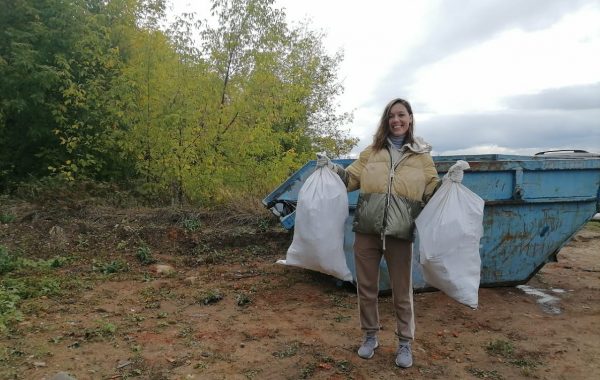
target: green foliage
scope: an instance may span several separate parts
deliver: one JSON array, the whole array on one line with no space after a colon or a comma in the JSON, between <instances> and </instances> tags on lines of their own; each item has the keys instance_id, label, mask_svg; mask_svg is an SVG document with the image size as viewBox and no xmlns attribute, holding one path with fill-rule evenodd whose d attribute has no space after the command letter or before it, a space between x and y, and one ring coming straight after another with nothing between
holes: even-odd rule
<instances>
[{"instance_id":1,"label":"green foliage","mask_svg":"<svg viewBox=\"0 0 600 380\"><path fill-rule=\"evenodd\" d=\"M62 294L62 286L59 280L53 276L24 276L26 277L12 278L5 278L2 282L3 285L15 292L16 295L22 300L35 298L43 296L51 297L54 296L58 296Z\"/></svg>"},{"instance_id":2,"label":"green foliage","mask_svg":"<svg viewBox=\"0 0 600 380\"><path fill-rule=\"evenodd\" d=\"M147 265L151 264L156 263L157 260L153 257L151 251L149 247L145 245L144 245L140 247L139 247L136 253L137 258L143 265Z\"/></svg>"},{"instance_id":3,"label":"green foliage","mask_svg":"<svg viewBox=\"0 0 600 380\"><path fill-rule=\"evenodd\" d=\"M85 329L84 334L84 338L89 341L94 341L100 338L112 338L115 334L117 330L117 326L113 323L101 321L97 321L97 327Z\"/></svg>"},{"instance_id":4,"label":"green foliage","mask_svg":"<svg viewBox=\"0 0 600 380\"><path fill-rule=\"evenodd\" d=\"M495 370L486 370L473 367L467 367L466 370L472 375L478 378L487 379L498 380L502 380L505 378Z\"/></svg>"},{"instance_id":5,"label":"green foliage","mask_svg":"<svg viewBox=\"0 0 600 380\"><path fill-rule=\"evenodd\" d=\"M270 222L274 219L270 218L260 218L257 224L257 228L258 232L262 233L266 232L269 228L272 222Z\"/></svg>"},{"instance_id":6,"label":"green foliage","mask_svg":"<svg viewBox=\"0 0 600 380\"><path fill-rule=\"evenodd\" d=\"M335 100L344 90L336 76L343 54L328 55L322 45L323 35L310 30L307 24L293 27L286 24L284 11L275 7L273 0L214 0L212 8L216 23L201 22L191 15L182 15L167 27L166 0L68 1L39 0L10 2L0 17L0 148L0 188L32 176L38 179L50 174L72 182L86 180L126 181L147 198L181 204L187 202L210 205L245 196L263 196L319 151L326 151L332 158L348 153L356 143L342 128L352 115L342 111Z\"/></svg>"},{"instance_id":7,"label":"green foliage","mask_svg":"<svg viewBox=\"0 0 600 380\"><path fill-rule=\"evenodd\" d=\"M280 359L287 358L294 356L298 353L300 347L300 343L296 341L292 341L285 344L278 351L274 352L273 351L273 356Z\"/></svg>"},{"instance_id":8,"label":"green foliage","mask_svg":"<svg viewBox=\"0 0 600 380\"><path fill-rule=\"evenodd\" d=\"M112 323L108 322L101 322L98 328L99 333L103 336L111 336L115 334L117 330L117 326Z\"/></svg>"},{"instance_id":9,"label":"green foliage","mask_svg":"<svg viewBox=\"0 0 600 380\"><path fill-rule=\"evenodd\" d=\"M214 304L219 302L223 299L223 295L220 290L216 289L211 289L213 290L206 291L200 294L199 299L198 297L198 302L205 305Z\"/></svg>"},{"instance_id":10,"label":"green foliage","mask_svg":"<svg viewBox=\"0 0 600 380\"><path fill-rule=\"evenodd\" d=\"M14 252L9 252L4 246L0 246L0 276L8 273L26 269L46 269L62 267L67 259L59 256L46 260L31 260L20 256Z\"/></svg>"},{"instance_id":11,"label":"green foliage","mask_svg":"<svg viewBox=\"0 0 600 380\"><path fill-rule=\"evenodd\" d=\"M194 248L192 255L194 256L193 263L199 265L216 265L225 263L228 259L224 252L213 248L209 245L205 244L202 244Z\"/></svg>"},{"instance_id":12,"label":"green foliage","mask_svg":"<svg viewBox=\"0 0 600 380\"><path fill-rule=\"evenodd\" d=\"M0 275L11 272L19 267L20 267L21 263L20 259L16 255L12 254L4 247L0 245Z\"/></svg>"},{"instance_id":13,"label":"green foliage","mask_svg":"<svg viewBox=\"0 0 600 380\"><path fill-rule=\"evenodd\" d=\"M496 340L488 343L485 348L489 354L499 356L506 358L511 358L513 354L514 350L514 346L511 342L502 340Z\"/></svg>"},{"instance_id":14,"label":"green foliage","mask_svg":"<svg viewBox=\"0 0 600 380\"><path fill-rule=\"evenodd\" d=\"M95 260L93 260L92 265L92 270L98 272L105 274L112 274L121 272L125 272L129 270L129 266L128 263L120 259L117 259L110 262L98 262Z\"/></svg>"},{"instance_id":15,"label":"green foliage","mask_svg":"<svg viewBox=\"0 0 600 380\"><path fill-rule=\"evenodd\" d=\"M18 321L22 318L22 314L18 309L19 304L22 300L44 296L56 296L62 293L62 285L58 279L51 275L44 275L44 273L58 267L62 266L67 259L58 257L47 260L32 260L24 258L15 253L9 251L4 247L0 245L0 274L2 278L0 282L0 332L6 331L13 323ZM14 273L19 274L14 277L10 277Z\"/></svg>"},{"instance_id":16,"label":"green foliage","mask_svg":"<svg viewBox=\"0 0 600 380\"><path fill-rule=\"evenodd\" d=\"M0 223L6 224L15 221L16 218L15 215L14 215L10 213L3 213L1 214L0 215Z\"/></svg>"},{"instance_id":17,"label":"green foliage","mask_svg":"<svg viewBox=\"0 0 600 380\"><path fill-rule=\"evenodd\" d=\"M20 298L15 290L8 288L0 283L0 333L4 333L13 323L17 322L22 319L22 313L18 310L17 306L20 300Z\"/></svg>"},{"instance_id":18,"label":"green foliage","mask_svg":"<svg viewBox=\"0 0 600 380\"><path fill-rule=\"evenodd\" d=\"M239 293L236 297L236 302L238 306L243 307L244 307L252 303L252 298L251 300L250 296L244 293Z\"/></svg>"},{"instance_id":19,"label":"green foliage","mask_svg":"<svg viewBox=\"0 0 600 380\"><path fill-rule=\"evenodd\" d=\"M0 85L0 112L2 123L0 130L4 138L0 138L0 169L16 179L22 179L29 175L44 176L49 170L71 180L78 176L93 176L99 174L115 154L111 141L115 119L110 105L111 85L114 77L118 75L119 60L117 47L110 41L111 23L101 2L40 0L35 2L14 1L3 7L3 15L0 19L0 28L3 32L0 41L0 76L4 78Z\"/></svg>"},{"instance_id":20,"label":"green foliage","mask_svg":"<svg viewBox=\"0 0 600 380\"><path fill-rule=\"evenodd\" d=\"M186 230L192 232L196 231L200 228L201 224L201 221L197 218L194 217L184 218L181 224Z\"/></svg>"}]
</instances>

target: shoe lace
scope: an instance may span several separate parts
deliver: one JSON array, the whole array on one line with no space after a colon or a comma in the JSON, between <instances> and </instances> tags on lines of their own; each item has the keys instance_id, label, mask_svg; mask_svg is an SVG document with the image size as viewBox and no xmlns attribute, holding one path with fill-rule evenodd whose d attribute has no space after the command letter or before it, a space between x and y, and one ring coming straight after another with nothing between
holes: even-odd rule
<instances>
[{"instance_id":1,"label":"shoe lace","mask_svg":"<svg viewBox=\"0 0 600 380\"><path fill-rule=\"evenodd\" d=\"M397 355L404 354L410 354L411 351L410 344L401 344L403 343L399 344L397 351Z\"/></svg>"},{"instance_id":2,"label":"shoe lace","mask_svg":"<svg viewBox=\"0 0 600 380\"><path fill-rule=\"evenodd\" d=\"M377 340L376 336L366 336L365 340L363 344L365 346L375 346Z\"/></svg>"}]
</instances>

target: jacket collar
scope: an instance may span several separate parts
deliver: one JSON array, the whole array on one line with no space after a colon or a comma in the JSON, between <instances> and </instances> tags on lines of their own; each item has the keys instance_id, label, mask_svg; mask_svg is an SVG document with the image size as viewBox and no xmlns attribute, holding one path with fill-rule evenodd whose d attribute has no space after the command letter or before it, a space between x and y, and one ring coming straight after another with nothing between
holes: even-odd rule
<instances>
[{"instance_id":1,"label":"jacket collar","mask_svg":"<svg viewBox=\"0 0 600 380\"><path fill-rule=\"evenodd\" d=\"M433 147L422 138L417 136L414 136L413 140L415 141L411 144L405 144L402 149L405 150L403 149L409 150L415 153L427 153L431 152L432 148Z\"/></svg>"},{"instance_id":2,"label":"jacket collar","mask_svg":"<svg viewBox=\"0 0 600 380\"><path fill-rule=\"evenodd\" d=\"M433 147L422 138L418 136L413 136L413 143L409 144L404 144L398 151L404 154L408 150L414 153L430 153ZM388 147L390 151L395 150L392 142L388 139Z\"/></svg>"}]
</instances>

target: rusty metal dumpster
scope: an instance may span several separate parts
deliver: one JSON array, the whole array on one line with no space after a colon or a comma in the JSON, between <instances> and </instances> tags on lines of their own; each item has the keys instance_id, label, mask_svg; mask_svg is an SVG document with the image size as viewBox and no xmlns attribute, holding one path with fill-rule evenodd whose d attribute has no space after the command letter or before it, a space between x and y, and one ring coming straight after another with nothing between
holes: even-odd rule
<instances>
[{"instance_id":1,"label":"rusty metal dumpster","mask_svg":"<svg viewBox=\"0 0 600 380\"><path fill-rule=\"evenodd\" d=\"M433 158L441 178L458 159L467 161L471 167L464 175L463 184L484 199L484 234L480 242L481 267L481 287L523 284L528 281L545 263L555 260L558 252L600 209L600 155L575 150L542 152L532 156L502 155L493 154L485 155L437 156ZM301 168L264 199L263 204L279 217L282 226L289 230L293 229L295 207L299 190L305 179L314 171L315 161L310 161ZM355 271L353 249L354 234L351 229L352 220L358 197L358 191L348 193L350 214L345 227L344 247L347 264L355 279ZM418 235L414 245L413 270L413 288L418 291L429 287L424 281L419 262L418 251L419 240ZM389 290L390 286L386 261L381 261L380 290ZM352 163L352 158L333 161L345 167Z\"/></svg>"}]
</instances>

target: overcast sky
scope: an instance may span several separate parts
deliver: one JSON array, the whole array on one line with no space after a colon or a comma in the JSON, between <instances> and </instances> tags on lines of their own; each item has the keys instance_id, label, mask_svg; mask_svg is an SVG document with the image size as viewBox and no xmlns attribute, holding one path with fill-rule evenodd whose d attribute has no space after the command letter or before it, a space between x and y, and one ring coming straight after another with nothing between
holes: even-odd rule
<instances>
[{"instance_id":1,"label":"overcast sky","mask_svg":"<svg viewBox=\"0 0 600 380\"><path fill-rule=\"evenodd\" d=\"M410 101L415 113L416 133L432 144L435 155L484 153L529 154L551 149L582 149L600 154L600 0L372 0L368 1L276 0L276 7L284 8L290 24L309 19L312 29L325 31L324 45L332 54L339 50L345 52L339 75L346 91L338 100L342 111L354 111L354 122L344 128L361 140L352 153L357 153L370 143L383 107L392 98L401 97ZM208 17L209 0L172 0L174 13L195 11L201 19Z\"/></svg>"}]
</instances>

